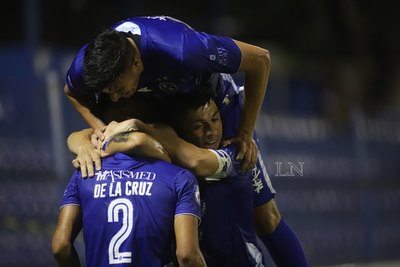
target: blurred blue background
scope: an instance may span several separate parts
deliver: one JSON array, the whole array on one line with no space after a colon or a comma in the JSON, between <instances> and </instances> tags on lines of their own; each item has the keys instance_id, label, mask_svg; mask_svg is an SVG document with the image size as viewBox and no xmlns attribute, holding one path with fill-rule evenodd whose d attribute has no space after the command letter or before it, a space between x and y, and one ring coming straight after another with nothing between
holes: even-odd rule
<instances>
[{"instance_id":1,"label":"blurred blue background","mask_svg":"<svg viewBox=\"0 0 400 267\"><path fill-rule=\"evenodd\" d=\"M56 266L50 250L50 238L56 222L62 192L72 172L71 155L67 152L65 140L69 133L87 126L66 100L62 92L66 70L80 46L105 27L125 17L147 15L169 15L184 21L198 30L228 36L264 47L271 52L272 68L267 94L257 127L268 172L277 192L276 200L282 214L301 239L311 266L324 266L352 262L371 263L381 261L400 260L400 51L400 20L398 14L400 2L359 0L287 1L175 1L173 5L167 1L141 1L69 0L63 1L37 0L16 0L7 3L0 11L1 32L0 41L0 266L14 267L35 266ZM78 249L83 249L81 236L78 241Z\"/></svg>"}]
</instances>

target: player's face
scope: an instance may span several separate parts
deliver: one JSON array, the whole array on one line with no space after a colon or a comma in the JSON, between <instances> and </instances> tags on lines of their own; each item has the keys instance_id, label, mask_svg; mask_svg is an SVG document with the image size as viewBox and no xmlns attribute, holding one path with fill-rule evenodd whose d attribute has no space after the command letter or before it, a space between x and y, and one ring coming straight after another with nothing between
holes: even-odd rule
<instances>
[{"instance_id":1,"label":"player's face","mask_svg":"<svg viewBox=\"0 0 400 267\"><path fill-rule=\"evenodd\" d=\"M132 96L136 92L138 85L141 73L143 70L143 66L142 62L140 58L140 53L137 48L133 41L129 37L128 39L132 46L136 51L135 56L132 56L132 58L128 59L131 63L127 70L118 77L116 81L115 81L109 86L102 91L108 93L110 97L113 102L117 102L121 98L128 98Z\"/></svg>"},{"instance_id":2,"label":"player's face","mask_svg":"<svg viewBox=\"0 0 400 267\"><path fill-rule=\"evenodd\" d=\"M181 128L183 136L187 141L196 145L203 148L213 149L217 149L219 148L222 136L222 124L220 114L216 105L214 101L211 100L210 102L196 110L190 110L185 114L184 118L181 123Z\"/></svg>"},{"instance_id":3,"label":"player's face","mask_svg":"<svg viewBox=\"0 0 400 267\"><path fill-rule=\"evenodd\" d=\"M108 93L110 97L113 102L117 102L120 98L128 98L130 97L136 92L139 80L140 75L141 74L134 69L132 68L125 72L111 85L103 90L103 92Z\"/></svg>"}]
</instances>

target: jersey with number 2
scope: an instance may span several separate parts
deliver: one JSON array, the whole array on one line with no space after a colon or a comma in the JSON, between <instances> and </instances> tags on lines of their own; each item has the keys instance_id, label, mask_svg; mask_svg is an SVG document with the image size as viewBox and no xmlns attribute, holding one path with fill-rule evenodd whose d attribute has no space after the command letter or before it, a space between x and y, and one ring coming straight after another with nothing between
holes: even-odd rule
<instances>
[{"instance_id":1,"label":"jersey with number 2","mask_svg":"<svg viewBox=\"0 0 400 267\"><path fill-rule=\"evenodd\" d=\"M175 215L184 214L190 214L199 218L199 193L196 179L190 172L177 166L161 161L143 159L139 161L120 153L104 159L102 171L97 171L93 178L82 179L79 170L74 173L64 193L62 205L78 205L82 207L83 231L85 243L86 266L91 267L117 266L158 267L163 266L171 262L174 252L171 248L174 238L173 224Z\"/></svg>"}]
</instances>

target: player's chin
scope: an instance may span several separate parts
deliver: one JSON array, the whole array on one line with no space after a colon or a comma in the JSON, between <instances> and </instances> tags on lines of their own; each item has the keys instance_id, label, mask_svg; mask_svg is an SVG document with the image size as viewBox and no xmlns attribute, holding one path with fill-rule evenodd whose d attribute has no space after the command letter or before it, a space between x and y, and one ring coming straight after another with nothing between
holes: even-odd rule
<instances>
[{"instance_id":1,"label":"player's chin","mask_svg":"<svg viewBox=\"0 0 400 267\"><path fill-rule=\"evenodd\" d=\"M216 142L212 143L204 143L203 147L209 149L213 149L215 150L219 148L219 144Z\"/></svg>"},{"instance_id":2,"label":"player's chin","mask_svg":"<svg viewBox=\"0 0 400 267\"><path fill-rule=\"evenodd\" d=\"M133 97L134 92L126 94L122 97L126 99L127 99L131 97L132 95Z\"/></svg>"}]
</instances>

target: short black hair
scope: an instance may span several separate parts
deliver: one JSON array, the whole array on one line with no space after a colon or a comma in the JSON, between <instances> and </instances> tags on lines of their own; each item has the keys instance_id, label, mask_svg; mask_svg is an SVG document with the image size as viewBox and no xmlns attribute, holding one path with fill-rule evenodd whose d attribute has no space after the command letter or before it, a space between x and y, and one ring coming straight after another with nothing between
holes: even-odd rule
<instances>
[{"instance_id":1,"label":"short black hair","mask_svg":"<svg viewBox=\"0 0 400 267\"><path fill-rule=\"evenodd\" d=\"M92 42L89 43L84 56L84 72L83 76L85 84L88 88L96 92L101 90L108 86L116 80L129 66L131 55L135 57L135 51L127 39L127 34L123 32L119 32L113 29L106 29L97 35Z\"/></svg>"},{"instance_id":2,"label":"short black hair","mask_svg":"<svg viewBox=\"0 0 400 267\"><path fill-rule=\"evenodd\" d=\"M168 118L166 118L167 123L171 125L179 134L180 128L180 124L187 112L191 110L196 110L199 108L204 106L211 101L216 99L216 94L214 89L211 84L207 83L202 83L197 89L192 92L171 96L169 100L165 101L164 108L165 110L169 110L168 114Z\"/></svg>"}]
</instances>

